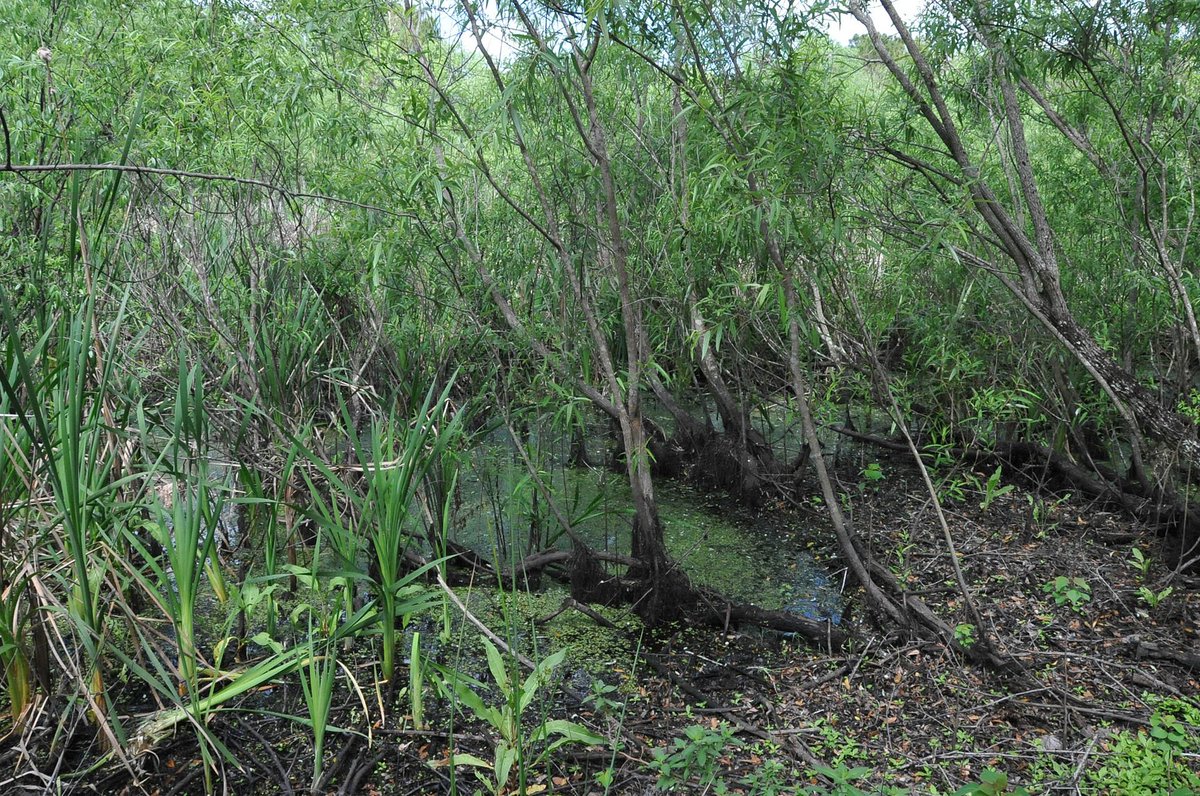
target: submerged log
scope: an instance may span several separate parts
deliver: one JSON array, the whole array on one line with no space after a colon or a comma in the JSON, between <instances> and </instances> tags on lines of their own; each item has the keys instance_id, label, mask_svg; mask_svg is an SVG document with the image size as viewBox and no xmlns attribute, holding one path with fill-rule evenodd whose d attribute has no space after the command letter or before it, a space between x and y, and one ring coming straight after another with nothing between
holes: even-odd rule
<instances>
[{"instance_id":1,"label":"submerged log","mask_svg":"<svg viewBox=\"0 0 1200 796\"><path fill-rule=\"evenodd\" d=\"M700 588L695 590L699 610L698 618L708 624L726 628L753 626L799 636L819 647L832 651L841 650L853 636L845 630L833 624L831 620L817 620L789 611L767 609L748 603L734 603L711 589Z\"/></svg>"}]
</instances>

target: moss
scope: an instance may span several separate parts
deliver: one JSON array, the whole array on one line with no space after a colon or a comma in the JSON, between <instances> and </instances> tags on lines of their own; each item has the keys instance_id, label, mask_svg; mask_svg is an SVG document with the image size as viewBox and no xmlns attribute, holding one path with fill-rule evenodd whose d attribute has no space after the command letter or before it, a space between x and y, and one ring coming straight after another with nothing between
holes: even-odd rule
<instances>
[{"instance_id":1,"label":"moss","mask_svg":"<svg viewBox=\"0 0 1200 796\"><path fill-rule=\"evenodd\" d=\"M704 497L698 491L683 485L673 483L660 490L660 511L666 530L668 549L695 583L713 588L729 596L772 608L783 608L786 595L784 589L788 579L787 568L776 543L774 551L763 540L754 538L752 529L731 521L704 506Z\"/></svg>"},{"instance_id":2,"label":"moss","mask_svg":"<svg viewBox=\"0 0 1200 796\"><path fill-rule=\"evenodd\" d=\"M469 604L473 613L500 636L516 646L523 653L537 660L561 649L567 649L566 666L572 669L583 669L594 675L613 672L614 667L632 670L634 654L629 638L638 634L641 628L640 621L625 609L599 606L593 608L615 625L616 629L600 626L590 618L576 611L566 610L544 625L538 626L535 621L557 612L568 594L566 589L557 585L540 592L501 592L489 589L474 589ZM467 639L479 636L473 629L468 629ZM467 596L464 590L460 595L466 602ZM471 653L482 655L482 645L480 649Z\"/></svg>"}]
</instances>

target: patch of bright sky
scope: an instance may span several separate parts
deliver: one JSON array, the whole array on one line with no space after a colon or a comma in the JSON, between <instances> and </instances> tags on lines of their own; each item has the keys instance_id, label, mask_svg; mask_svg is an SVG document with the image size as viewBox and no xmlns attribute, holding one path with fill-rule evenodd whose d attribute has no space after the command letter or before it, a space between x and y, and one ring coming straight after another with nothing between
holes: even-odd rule
<instances>
[{"instance_id":1,"label":"patch of bright sky","mask_svg":"<svg viewBox=\"0 0 1200 796\"><path fill-rule=\"evenodd\" d=\"M832 39L843 44L848 43L855 36L867 33L865 29L851 14L846 13L838 16L829 25L827 29ZM893 4L904 22L911 25L927 5L926 0L893 0ZM877 29L882 33L892 32L892 25L879 2L869 2L868 9Z\"/></svg>"}]
</instances>

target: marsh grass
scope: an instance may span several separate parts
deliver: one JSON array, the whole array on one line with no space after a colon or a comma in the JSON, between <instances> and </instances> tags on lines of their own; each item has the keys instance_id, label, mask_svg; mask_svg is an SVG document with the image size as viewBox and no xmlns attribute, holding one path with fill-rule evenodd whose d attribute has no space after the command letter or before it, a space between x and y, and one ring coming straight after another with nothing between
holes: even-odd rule
<instances>
[{"instance_id":1,"label":"marsh grass","mask_svg":"<svg viewBox=\"0 0 1200 796\"><path fill-rule=\"evenodd\" d=\"M424 666L421 655L420 642L420 632L413 632L409 661L409 698L413 728L419 731L426 729L426 725L424 717Z\"/></svg>"},{"instance_id":2,"label":"marsh grass","mask_svg":"<svg viewBox=\"0 0 1200 796\"><path fill-rule=\"evenodd\" d=\"M20 484L19 496L28 502L26 546L29 565L40 583L55 582L62 598L49 601L50 607L61 610L75 644L63 652L78 662L72 668L81 688L76 692L114 750L124 736L118 717L110 714L102 663L105 614L101 609L111 529L121 522L123 508L117 496L126 480L114 477L117 433L105 415L112 416L110 391L128 293L114 316L107 339L102 336L90 293L77 311L48 324L30 348L24 347L22 329L5 294L0 296L7 350L13 357L0 377L0 390L17 428L5 432L6 450L21 454L11 459L2 477ZM6 663L17 676L17 698L28 700L18 679L23 675L19 617L11 604L6 609L5 647L12 651ZM11 603L23 590L7 585L5 599ZM24 474L15 475L14 461L23 463Z\"/></svg>"},{"instance_id":3,"label":"marsh grass","mask_svg":"<svg viewBox=\"0 0 1200 796\"><path fill-rule=\"evenodd\" d=\"M265 620L265 632L271 640L277 637L278 610L276 593L280 587L279 578L280 529L283 522L283 516L289 509L283 504L281 492L275 485L292 483L298 458L304 454L299 444L291 444L278 476L272 476L249 464L242 464L238 469L238 480L243 494L232 499L242 510L243 526L240 530L261 553L261 557L255 557L238 587L240 609L248 624L250 615L261 603ZM260 576L255 575L253 567L260 568Z\"/></svg>"},{"instance_id":4,"label":"marsh grass","mask_svg":"<svg viewBox=\"0 0 1200 796\"><path fill-rule=\"evenodd\" d=\"M446 455L460 428L460 416L449 411L450 384L438 393L432 386L427 390L412 420L406 421L393 414L388 420L372 424L370 441L364 442L352 433L351 438L367 482L366 493L363 499L361 524L367 539L371 562L372 584L380 616L382 644L381 670L383 679L391 681L395 671L396 625L419 604L423 606L426 600L405 572L404 554L414 537L414 528L428 521L417 512L416 499L425 477L433 466Z\"/></svg>"},{"instance_id":5,"label":"marsh grass","mask_svg":"<svg viewBox=\"0 0 1200 796\"><path fill-rule=\"evenodd\" d=\"M442 607L443 632L450 637L446 597L422 582L435 569L446 575L446 538L454 523L464 416L450 401L453 379L414 387L371 418L363 432L343 399L334 415L317 423L309 399L317 388L346 382L324 366L324 307L311 296L275 306L292 324L258 342L254 378L186 341L156 357L174 357L174 368L153 368L154 389L148 395L130 374L150 372L139 363L136 331L126 327L128 294L102 318L89 291L74 308L20 321L0 289L5 360L0 375L0 516L6 530L0 546L0 665L13 724L29 713L39 687L65 695L69 703L50 746L64 759L73 721L94 720L108 753L135 771L134 758L155 751L183 728L195 736L207 791L215 792L221 773L241 764L238 750L223 743L213 719L229 706L270 712L253 698L258 691L290 679L305 702L293 719L312 729L314 793L329 776L323 765L330 732L349 732L330 724L340 694L356 694L367 714L366 691L345 661L372 655L364 641L378 641L375 691L395 686L402 653L408 656L406 698L415 730L430 728L426 692L436 664L415 632L403 653L396 650L411 616ZM558 661L552 658L533 680L507 680L505 742L491 765L523 782L559 742L591 740L583 731L532 714L529 701ZM237 567L227 568L218 555L220 515L229 504L237 509L244 543ZM45 621L66 675L35 671L38 637L33 620ZM251 651L250 663L231 666L223 652L232 643ZM284 581L296 578L306 587L290 594L286 621L279 612ZM312 549L297 546L296 519L315 528ZM148 695L159 708L134 719L128 699L143 706ZM331 458L322 441L344 439ZM283 564L285 546L296 562Z\"/></svg>"},{"instance_id":6,"label":"marsh grass","mask_svg":"<svg viewBox=\"0 0 1200 796\"><path fill-rule=\"evenodd\" d=\"M11 716L15 724L22 720L34 697L34 682L27 642L27 606L25 596L28 584L28 549L20 549L26 516L33 489L32 481L34 453L30 436L25 425L19 423L7 390L0 390L0 528L8 529L0 538L0 667ZM15 356L5 356L5 362L11 363L5 383L14 383L17 377ZM6 354L11 354L11 339L3 345Z\"/></svg>"},{"instance_id":7,"label":"marsh grass","mask_svg":"<svg viewBox=\"0 0 1200 796\"><path fill-rule=\"evenodd\" d=\"M299 667L299 674L305 702L307 706L313 735L314 756L311 794L318 794L323 768L325 741L333 699L337 670L337 645L326 642L320 645L314 634L310 619L309 634L310 653Z\"/></svg>"},{"instance_id":8,"label":"marsh grass","mask_svg":"<svg viewBox=\"0 0 1200 796\"><path fill-rule=\"evenodd\" d=\"M336 603L346 618L353 613L356 590L359 583L368 577L360 569L359 561L362 545L354 520L354 501L348 485L338 480L336 489L325 489L325 482L305 467L302 475L308 491L308 506L305 514L320 528L320 542L328 550L327 557L332 558L332 563L325 571L336 594Z\"/></svg>"}]
</instances>

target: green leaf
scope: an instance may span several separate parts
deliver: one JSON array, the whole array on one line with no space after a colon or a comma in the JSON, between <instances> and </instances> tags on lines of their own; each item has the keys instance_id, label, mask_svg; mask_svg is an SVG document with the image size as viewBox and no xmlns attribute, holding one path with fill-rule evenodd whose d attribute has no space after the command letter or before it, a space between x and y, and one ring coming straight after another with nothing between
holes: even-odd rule
<instances>
[{"instance_id":1,"label":"green leaf","mask_svg":"<svg viewBox=\"0 0 1200 796\"><path fill-rule=\"evenodd\" d=\"M472 754L464 753L456 753L449 756L448 760L448 764L452 766L469 766L491 770L493 769L493 765ZM435 763L430 764L435 766Z\"/></svg>"},{"instance_id":2,"label":"green leaf","mask_svg":"<svg viewBox=\"0 0 1200 796\"><path fill-rule=\"evenodd\" d=\"M549 656L539 663L536 669L528 676L523 684L518 705L518 713L523 713L533 700L542 684L548 681L552 672L565 658L566 650L562 649Z\"/></svg>"},{"instance_id":3,"label":"green leaf","mask_svg":"<svg viewBox=\"0 0 1200 796\"><path fill-rule=\"evenodd\" d=\"M458 701L469 709L479 718L484 720L488 719L490 709L485 705L480 697L467 684L460 681L454 681L454 694Z\"/></svg>"},{"instance_id":4,"label":"green leaf","mask_svg":"<svg viewBox=\"0 0 1200 796\"><path fill-rule=\"evenodd\" d=\"M508 675L506 666L498 650L490 640L483 638L483 642L488 662L490 672L495 680L498 687L501 692L507 694L510 688L510 681Z\"/></svg>"},{"instance_id":5,"label":"green leaf","mask_svg":"<svg viewBox=\"0 0 1200 796\"><path fill-rule=\"evenodd\" d=\"M500 741L497 745L495 751L495 779L497 783L504 784L508 782L513 764L517 761L517 751L504 741Z\"/></svg>"},{"instance_id":6,"label":"green leaf","mask_svg":"<svg viewBox=\"0 0 1200 796\"><path fill-rule=\"evenodd\" d=\"M283 645L275 639L270 636L265 632L259 632L250 639L251 642L258 645L271 650L277 654L283 652Z\"/></svg>"},{"instance_id":7,"label":"green leaf","mask_svg":"<svg viewBox=\"0 0 1200 796\"><path fill-rule=\"evenodd\" d=\"M550 735L556 735L564 739L559 743L574 742L591 745L602 745L607 743L607 739L594 733L585 727L577 723L559 719L545 721L545 734Z\"/></svg>"}]
</instances>

